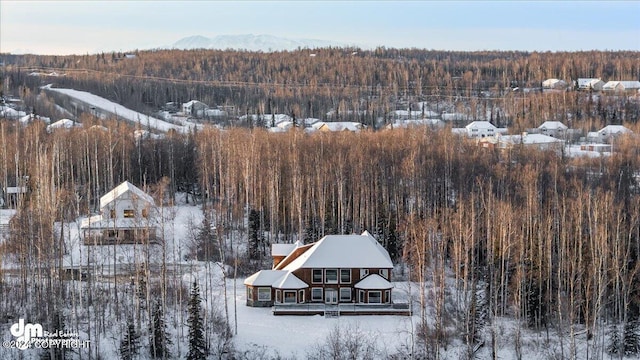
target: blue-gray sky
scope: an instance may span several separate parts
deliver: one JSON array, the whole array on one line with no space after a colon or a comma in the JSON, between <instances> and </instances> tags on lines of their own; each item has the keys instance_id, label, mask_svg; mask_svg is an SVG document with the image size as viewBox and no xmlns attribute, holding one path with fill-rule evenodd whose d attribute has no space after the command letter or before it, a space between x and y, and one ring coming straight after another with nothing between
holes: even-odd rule
<instances>
[{"instance_id":1,"label":"blue-gray sky","mask_svg":"<svg viewBox=\"0 0 640 360\"><path fill-rule=\"evenodd\" d=\"M104 51L125 51L158 47L171 44L184 37L195 35L208 36L242 34L267 34L281 37L329 40L361 46L411 47L444 50L523 50L532 51L631 50L640 51L640 1L325 1L77 1L36 1L0 0L0 52L48 54L83 54Z\"/></svg>"}]
</instances>

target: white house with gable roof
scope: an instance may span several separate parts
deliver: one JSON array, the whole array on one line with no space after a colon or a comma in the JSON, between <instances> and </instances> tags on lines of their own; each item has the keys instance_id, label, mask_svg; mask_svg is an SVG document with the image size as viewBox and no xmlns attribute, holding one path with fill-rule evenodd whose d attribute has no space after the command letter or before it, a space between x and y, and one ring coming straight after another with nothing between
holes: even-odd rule
<instances>
[{"instance_id":1,"label":"white house with gable roof","mask_svg":"<svg viewBox=\"0 0 640 360\"><path fill-rule=\"evenodd\" d=\"M81 222L81 231L85 245L130 244L137 243L156 242L157 224L154 217L155 201L151 196L129 182L125 181L100 198L100 215L92 216Z\"/></svg>"},{"instance_id":2,"label":"white house with gable roof","mask_svg":"<svg viewBox=\"0 0 640 360\"><path fill-rule=\"evenodd\" d=\"M506 134L509 129L503 128L498 128L494 125L487 121L473 121L464 128L453 128L452 131L455 134L465 135L471 138L481 138L495 136L498 134Z\"/></svg>"},{"instance_id":3,"label":"white house with gable roof","mask_svg":"<svg viewBox=\"0 0 640 360\"><path fill-rule=\"evenodd\" d=\"M258 307L273 307L273 315L296 314L324 314L328 311L334 311L340 314L410 314L409 304L393 303L392 298L393 285L391 281L393 265L388 252L366 231L360 235L327 235L320 240L311 244L304 245L299 242L291 245L277 244L272 248L274 263L273 269L259 271L246 279L244 283L247 291L247 306Z\"/></svg>"}]
</instances>

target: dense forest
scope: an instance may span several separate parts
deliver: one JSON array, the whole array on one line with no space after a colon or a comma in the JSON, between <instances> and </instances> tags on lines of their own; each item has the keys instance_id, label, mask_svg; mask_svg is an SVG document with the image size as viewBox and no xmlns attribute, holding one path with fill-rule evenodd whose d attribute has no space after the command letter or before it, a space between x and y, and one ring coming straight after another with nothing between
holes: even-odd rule
<instances>
[{"instance_id":1,"label":"dense forest","mask_svg":"<svg viewBox=\"0 0 640 360\"><path fill-rule=\"evenodd\" d=\"M241 276L269 264L269 245L276 242L314 241L326 234L349 234L369 230L388 250L395 261L409 269L411 279L421 285L416 314L421 315L414 353L397 354L398 358L435 358L455 337L467 344L467 358L474 358L474 348L479 342L495 350L496 320L505 316L518 319L521 325L512 337L517 351L521 351L521 330L531 330L560 338L561 358L576 358L578 335L586 333L589 357L622 357L640 353L640 142L634 135L620 139L610 157L582 158L517 146L509 150L487 149L445 130L418 129L309 134L298 128L277 135L260 128L219 128L207 126L186 134L171 132L161 139L135 139L132 126L112 119L101 120L84 113L80 119L84 127L48 133L39 121L24 127L11 120L0 120L0 173L4 187L28 176L29 190L0 249L0 254L22 264L18 283L0 280L0 314L10 314L38 294L63 305L69 297L82 302L99 295L106 303L93 311L117 312L118 302L107 301L102 288L77 288L54 276L63 250L54 225L97 210L98 197L126 179L153 193L161 207L173 205L177 193L188 193L187 199L201 206L208 222L219 224L222 250L228 252L230 234L241 234L255 251L221 257ZM500 107L510 127L519 131L547 119L569 121L574 128L594 129L603 124L622 123L637 130L638 104L629 96L594 96L583 92L514 94L510 85L535 87L546 78L592 77L638 79L640 70L636 52L532 53L469 53L384 49L320 49L314 58L309 50L265 54L215 51L139 51L132 60L116 53L79 56L4 56L3 91L18 93L40 108L54 108L37 89L44 79L28 75L31 68L54 70L66 75L55 78L55 85L91 91L140 110L160 108L165 102L196 98L215 104L232 104L248 112L281 111L311 117L342 106L386 113L400 102L452 98L467 108ZM174 282L166 278L147 279L160 289L162 310L186 305L188 295L178 301ZM43 319L53 319L60 309L51 306L31 307ZM450 275L463 298L453 300L443 284ZM149 305L158 294L147 291L136 295ZM250 236L247 227L256 227L260 236ZM484 99L479 92L494 89L493 95ZM152 321L151 305L145 319ZM219 331L228 340L228 329Z\"/></svg>"}]
</instances>

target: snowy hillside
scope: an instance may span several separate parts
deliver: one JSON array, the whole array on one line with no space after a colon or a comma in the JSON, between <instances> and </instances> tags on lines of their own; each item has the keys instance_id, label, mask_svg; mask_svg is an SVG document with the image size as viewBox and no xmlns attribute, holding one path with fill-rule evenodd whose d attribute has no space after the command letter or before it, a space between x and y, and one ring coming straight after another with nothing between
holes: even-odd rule
<instances>
[{"instance_id":1,"label":"snowy hillside","mask_svg":"<svg viewBox=\"0 0 640 360\"><path fill-rule=\"evenodd\" d=\"M185 134L195 124L177 125L137 112L99 96L86 92L72 89L54 88L49 84L41 88L47 91L55 92L63 94L71 98L90 105L97 110L115 117L127 120L135 124L139 124L144 127L148 127L156 130L165 132L172 129Z\"/></svg>"},{"instance_id":2,"label":"snowy hillside","mask_svg":"<svg viewBox=\"0 0 640 360\"><path fill-rule=\"evenodd\" d=\"M220 35L210 38L198 35L184 38L167 47L175 49L218 49L222 50L229 49L269 52L273 51L294 50L301 48L340 47L346 46L346 44L331 41L312 39L291 39L261 34L262 35L245 34L243 35Z\"/></svg>"}]
</instances>

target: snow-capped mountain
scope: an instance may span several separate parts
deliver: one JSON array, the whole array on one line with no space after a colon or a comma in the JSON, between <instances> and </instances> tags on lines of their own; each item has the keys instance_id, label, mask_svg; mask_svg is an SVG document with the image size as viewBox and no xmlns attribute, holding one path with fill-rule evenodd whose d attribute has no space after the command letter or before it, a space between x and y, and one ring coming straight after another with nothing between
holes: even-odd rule
<instances>
[{"instance_id":1,"label":"snow-capped mountain","mask_svg":"<svg viewBox=\"0 0 640 360\"><path fill-rule=\"evenodd\" d=\"M312 39L291 39L278 37L270 35L260 35L247 34L243 35L220 35L210 38L198 35L184 38L167 47L175 49L220 49L222 50L231 49L270 52L272 51L295 50L299 48L341 47L348 46L342 43L331 41Z\"/></svg>"}]
</instances>

